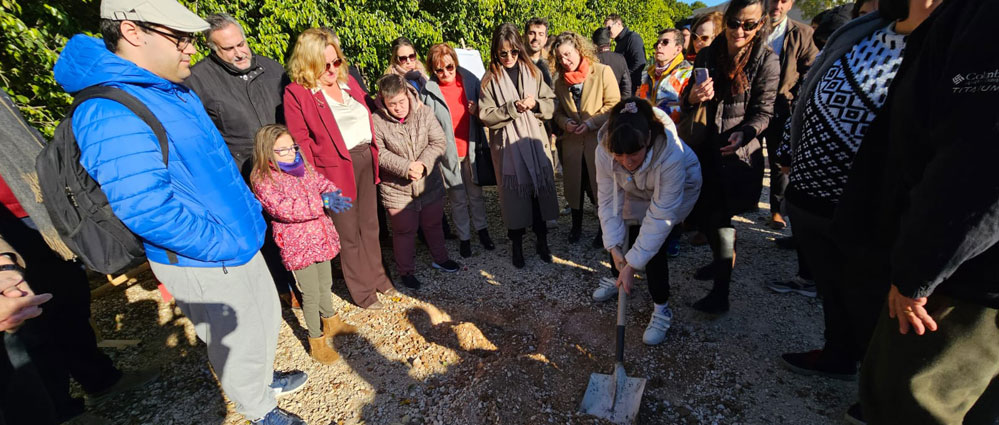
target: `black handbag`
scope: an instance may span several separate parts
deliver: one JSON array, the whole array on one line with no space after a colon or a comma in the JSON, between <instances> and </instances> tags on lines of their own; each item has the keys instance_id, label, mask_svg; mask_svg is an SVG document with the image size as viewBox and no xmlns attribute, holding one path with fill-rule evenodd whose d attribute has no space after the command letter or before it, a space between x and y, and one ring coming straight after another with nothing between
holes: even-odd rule
<instances>
[{"instance_id":1,"label":"black handbag","mask_svg":"<svg viewBox=\"0 0 999 425\"><path fill-rule=\"evenodd\" d=\"M474 147L475 155L474 170L478 186L494 186L497 184L493 161L492 162L491 150L488 142L475 142ZM486 141L484 134L479 141Z\"/></svg>"}]
</instances>

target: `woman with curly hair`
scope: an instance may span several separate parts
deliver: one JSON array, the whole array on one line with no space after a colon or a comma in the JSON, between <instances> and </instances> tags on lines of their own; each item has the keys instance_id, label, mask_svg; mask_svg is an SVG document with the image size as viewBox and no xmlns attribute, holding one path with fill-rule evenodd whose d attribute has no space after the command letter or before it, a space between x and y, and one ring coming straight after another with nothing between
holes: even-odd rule
<instances>
[{"instance_id":1,"label":"woman with curly hair","mask_svg":"<svg viewBox=\"0 0 999 425\"><path fill-rule=\"evenodd\" d=\"M620 101L621 95L612 68L600 63L590 42L580 35L572 32L564 32L555 37L549 58L555 72L554 91L559 102L554 114L554 122L563 130L562 141L562 157L564 193L571 209L572 225L569 234L569 243L575 243L580 239L583 214L583 193L589 194L591 202L595 203L596 175L594 156L598 142L597 131L607 120L610 109ZM599 229L592 242L593 247L602 247L601 233Z\"/></svg>"}]
</instances>

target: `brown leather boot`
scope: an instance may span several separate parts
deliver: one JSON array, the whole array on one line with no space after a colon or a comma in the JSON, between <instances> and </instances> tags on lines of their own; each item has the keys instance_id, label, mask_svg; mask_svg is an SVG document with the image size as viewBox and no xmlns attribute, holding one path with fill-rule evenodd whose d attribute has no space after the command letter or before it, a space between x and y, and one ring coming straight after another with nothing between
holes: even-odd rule
<instances>
[{"instance_id":1,"label":"brown leather boot","mask_svg":"<svg viewBox=\"0 0 999 425\"><path fill-rule=\"evenodd\" d=\"M310 350L310 355L317 361L325 365L330 365L337 361L340 357L336 351L326 343L326 337L321 337L319 338L309 338Z\"/></svg>"},{"instance_id":2,"label":"brown leather boot","mask_svg":"<svg viewBox=\"0 0 999 425\"><path fill-rule=\"evenodd\" d=\"M338 335L353 334L357 332L356 326L345 323L337 316L332 316L330 317L321 317L322 322L323 336L324 339Z\"/></svg>"}]
</instances>

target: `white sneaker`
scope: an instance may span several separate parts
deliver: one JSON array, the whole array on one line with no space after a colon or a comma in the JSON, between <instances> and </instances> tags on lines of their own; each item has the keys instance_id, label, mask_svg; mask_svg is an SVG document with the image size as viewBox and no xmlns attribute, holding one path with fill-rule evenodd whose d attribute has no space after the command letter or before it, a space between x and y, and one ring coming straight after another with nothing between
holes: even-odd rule
<instances>
[{"instance_id":1,"label":"white sneaker","mask_svg":"<svg viewBox=\"0 0 999 425\"><path fill-rule=\"evenodd\" d=\"M650 321L643 335L643 342L648 345L656 345L662 342L665 338L667 332L670 327L673 314L668 305L661 314L653 310Z\"/></svg>"},{"instance_id":2,"label":"white sneaker","mask_svg":"<svg viewBox=\"0 0 999 425\"><path fill-rule=\"evenodd\" d=\"M615 297L618 293L618 289L616 286L616 279L609 277L605 277L600 279L598 288L592 294L594 300L598 302L603 302Z\"/></svg>"}]
</instances>

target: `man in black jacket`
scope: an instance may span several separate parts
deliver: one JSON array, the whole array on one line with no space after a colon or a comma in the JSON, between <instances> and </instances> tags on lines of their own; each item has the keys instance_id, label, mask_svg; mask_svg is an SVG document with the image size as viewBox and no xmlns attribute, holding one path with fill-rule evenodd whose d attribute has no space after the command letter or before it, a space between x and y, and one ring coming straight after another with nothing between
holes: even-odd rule
<instances>
[{"instance_id":1,"label":"man in black jacket","mask_svg":"<svg viewBox=\"0 0 999 425\"><path fill-rule=\"evenodd\" d=\"M771 31L767 40L772 49L778 54L781 68L778 92L774 107L774 116L765 133L766 144L770 169L770 198L771 220L768 226L779 231L787 226L781 212L781 207L788 182L788 176L781 172L781 167L776 161L778 145L782 142L786 122L790 117L795 97L798 91L799 84L806 74L819 51L813 41L813 29L805 24L791 19L787 14L794 4L794 0L768 0L768 13L771 24Z\"/></svg>"},{"instance_id":2,"label":"man in black jacket","mask_svg":"<svg viewBox=\"0 0 999 425\"><path fill-rule=\"evenodd\" d=\"M612 37L616 43L615 52L624 56L628 66L631 78L633 89L637 87L635 82L640 82L647 63L645 53L644 42L639 34L629 29L625 26L621 17L616 14L611 14L605 19L604 26L608 28ZM633 92L622 93L622 97L633 96Z\"/></svg>"},{"instance_id":3,"label":"man in black jacket","mask_svg":"<svg viewBox=\"0 0 999 425\"><path fill-rule=\"evenodd\" d=\"M211 51L208 57L191 68L192 75L184 82L197 93L214 123L222 135L235 161L245 176L251 167L254 135L259 128L265 125L282 122L282 99L284 87L289 81L282 66L274 60L252 53L240 24L228 14L220 13L206 17L211 27L204 33Z\"/></svg>"},{"instance_id":4,"label":"man in black jacket","mask_svg":"<svg viewBox=\"0 0 999 425\"><path fill-rule=\"evenodd\" d=\"M191 68L191 75L184 83L197 93L218 130L222 135L232 156L244 177L248 179L253 163L254 137L258 129L266 125L283 122L283 88L290 82L282 65L272 59L252 53L240 23L226 13L209 15L206 19L210 27L204 34L212 53ZM269 227L261 251L280 295L294 307L298 298L294 291L294 277L282 264L279 251Z\"/></svg>"},{"instance_id":5,"label":"man in black jacket","mask_svg":"<svg viewBox=\"0 0 999 425\"><path fill-rule=\"evenodd\" d=\"M599 61L603 64L610 66L618 82L620 92L623 96L633 92L630 71L624 56L618 53L611 51L611 41L610 30L605 27L600 27L592 34L592 40L596 48Z\"/></svg>"},{"instance_id":6,"label":"man in black jacket","mask_svg":"<svg viewBox=\"0 0 999 425\"><path fill-rule=\"evenodd\" d=\"M999 14L999 3L989 0L945 1L908 39L903 60L886 105L884 121L872 127L854 162L848 187L832 226L843 242L879 261L871 272L891 283L886 305L873 336L861 371L860 392L864 416L870 424L899 423L993 423L999 415L999 403L986 400L999 389L999 172L994 163L999 154L999 120L995 106L999 101L999 44L981 42L992 33Z\"/></svg>"}]
</instances>

